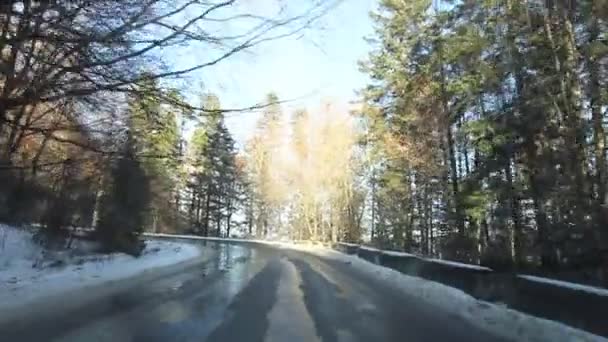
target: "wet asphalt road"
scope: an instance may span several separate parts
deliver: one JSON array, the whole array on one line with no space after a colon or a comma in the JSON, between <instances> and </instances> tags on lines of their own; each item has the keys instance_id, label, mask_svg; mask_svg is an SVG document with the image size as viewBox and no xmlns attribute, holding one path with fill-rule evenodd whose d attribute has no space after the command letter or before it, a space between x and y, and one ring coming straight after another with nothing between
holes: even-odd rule
<instances>
[{"instance_id":1,"label":"wet asphalt road","mask_svg":"<svg viewBox=\"0 0 608 342\"><path fill-rule=\"evenodd\" d=\"M444 313L412 296L407 296L392 290L377 280L367 278L347 263L325 260L303 253L265 247L253 247L212 243L207 242L203 247L209 251L205 260L170 275L164 274L141 281L76 309L64 310L58 304L51 315L38 315L34 313L14 324L0 325L0 341L219 341L223 342L240 341L408 341L503 341L478 329L457 317ZM65 301L78 301L76 297L66 296Z\"/></svg>"}]
</instances>

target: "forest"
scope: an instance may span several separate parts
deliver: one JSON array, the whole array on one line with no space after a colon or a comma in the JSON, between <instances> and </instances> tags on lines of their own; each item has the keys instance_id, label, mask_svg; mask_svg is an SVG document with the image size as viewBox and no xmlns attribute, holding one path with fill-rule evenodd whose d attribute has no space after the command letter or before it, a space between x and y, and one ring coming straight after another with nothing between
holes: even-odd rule
<instances>
[{"instance_id":1,"label":"forest","mask_svg":"<svg viewBox=\"0 0 608 342\"><path fill-rule=\"evenodd\" d=\"M334 1L322 2L310 1L295 9L281 7L271 17L257 14L254 7L234 0L216 1L183 0L62 1L10 0L0 4L0 57L0 221L9 224L41 226L40 241L60 244L68 241L74 228L94 229L95 237L109 250L122 250L136 253L141 248L138 237L142 231L165 232L194 232L206 235L229 236L234 212L244 211L245 195L250 188L245 183L246 158L237 154L233 140L223 121L227 113L243 115L278 105L278 99L253 104L243 108L223 108L213 92L197 85L196 73L222 63L244 51L276 40L288 38L314 26L316 21L335 6ZM173 63L167 52L187 48L199 55L192 63Z\"/></svg>"},{"instance_id":2,"label":"forest","mask_svg":"<svg viewBox=\"0 0 608 342\"><path fill-rule=\"evenodd\" d=\"M501 269L534 267L587 270L594 274L606 263L608 235L606 196L606 76L607 66L606 23L608 8L606 1L395 1L385 0L373 17L376 23L376 33L370 40L375 50L362 65L373 81L362 93L365 99L364 119L368 128L366 140L373 156L369 180L373 191L374 216L371 235L379 244L462 260L475 261Z\"/></svg>"},{"instance_id":3,"label":"forest","mask_svg":"<svg viewBox=\"0 0 608 342\"><path fill-rule=\"evenodd\" d=\"M210 67L256 45L297 34L335 7L330 1L311 1L304 13L280 12L275 19L223 11L235 2L147 0L84 2L6 1L0 10L2 72L0 76L0 222L41 225L48 239L66 239L73 227L90 227L109 249L132 250L142 231L316 241L326 243L349 242L490 266L498 270L535 269L587 272L589 277L605 279L608 256L608 181L606 152L608 45L608 1L526 0L479 1L381 0L371 15L376 30L367 39L371 52L356 67L369 77L367 86L357 91L357 101L347 106L326 101L313 108L292 109L270 88L266 97L246 108L226 108L212 89L198 88L193 98L183 91L193 86L186 76ZM218 53L204 54L201 63L177 68L163 59L162 52L188 43ZM259 118L251 138L239 147L226 124L226 115L255 115ZM220 31L221 22L244 20L250 25L241 32Z\"/></svg>"}]
</instances>

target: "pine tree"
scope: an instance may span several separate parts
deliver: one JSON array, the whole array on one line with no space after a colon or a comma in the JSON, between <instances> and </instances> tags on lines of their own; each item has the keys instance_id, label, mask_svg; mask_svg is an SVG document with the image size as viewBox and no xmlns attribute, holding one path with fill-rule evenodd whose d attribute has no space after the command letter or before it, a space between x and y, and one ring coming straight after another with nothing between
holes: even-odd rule
<instances>
[{"instance_id":1,"label":"pine tree","mask_svg":"<svg viewBox=\"0 0 608 342\"><path fill-rule=\"evenodd\" d=\"M158 95L161 91L155 81L145 80L142 86L146 88L147 92L134 97L130 100L128 114L129 128L133 137L134 145L140 162L150 180L151 191L152 195L150 203L150 216L145 228L154 231L174 229L177 215L175 207L166 205L172 202L177 191L179 146L180 142L177 120L177 110L170 105L162 103Z\"/></svg>"},{"instance_id":2,"label":"pine tree","mask_svg":"<svg viewBox=\"0 0 608 342\"><path fill-rule=\"evenodd\" d=\"M364 92L366 104L363 117L369 126L368 140L377 153L374 170L374 236L379 243L398 244L414 229L423 248L431 252L437 248L442 255L474 262L482 261L496 267L571 267L575 260L586 259L606 246L604 220L606 152L605 147L605 114L600 109L606 98L601 93L607 48L600 41L605 24L598 3L589 1L569 4L562 2L463 2L399 1L384 0L373 16L377 29L371 42L375 48L361 68L373 79ZM384 194L401 197L403 203L381 200ZM429 246L432 235L436 246Z\"/></svg>"},{"instance_id":3,"label":"pine tree","mask_svg":"<svg viewBox=\"0 0 608 342\"><path fill-rule=\"evenodd\" d=\"M134 142L129 135L124 147L124 154L117 160L111 168L108 187L101 199L101 205L99 220L96 233L100 240L109 251L117 250L137 255L141 252L142 245L139 243L138 236L144 229L149 215L150 193L150 185L149 180L141 164L137 159L134 146Z\"/></svg>"},{"instance_id":4,"label":"pine tree","mask_svg":"<svg viewBox=\"0 0 608 342\"><path fill-rule=\"evenodd\" d=\"M200 233L207 237L213 229L218 237L222 234L222 222L226 228L226 233L229 233L232 216L238 199L236 195L236 173L234 140L225 125L223 113L219 110L220 106L218 97L207 93L203 98L203 105L207 112L205 120L194 132L190 146L190 152L192 165L191 184L192 195L191 204L191 222L197 225Z\"/></svg>"}]
</instances>

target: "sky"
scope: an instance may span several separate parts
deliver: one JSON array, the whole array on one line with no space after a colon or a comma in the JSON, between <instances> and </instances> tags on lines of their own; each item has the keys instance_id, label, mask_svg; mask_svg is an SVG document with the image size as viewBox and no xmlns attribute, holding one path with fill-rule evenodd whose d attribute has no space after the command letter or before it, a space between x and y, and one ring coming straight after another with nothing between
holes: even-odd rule
<instances>
[{"instance_id":1,"label":"sky","mask_svg":"<svg viewBox=\"0 0 608 342\"><path fill-rule=\"evenodd\" d=\"M277 93L280 99L294 100L284 105L284 112L289 113L296 108L315 109L325 100L344 105L356 100L355 91L364 87L367 79L365 75L359 72L357 62L367 56L370 48L363 38L373 33L372 23L369 17L369 12L375 9L377 0L343 0L338 6L330 11L310 28L296 37L290 37L268 42L234 56L193 76L187 86L192 94L201 93L200 89L217 94L224 108L242 108L262 102L266 94L272 91ZM259 113L240 113L227 115L226 123L236 140L239 147L252 136ZM301 0L248 0L243 2L245 11L268 14L278 10L281 2L291 5L298 3L303 5L312 2ZM179 55L172 56L176 63L185 65L203 61L205 57L200 47L182 50ZM295 6L289 8L296 13L300 13L307 8Z\"/></svg>"}]
</instances>

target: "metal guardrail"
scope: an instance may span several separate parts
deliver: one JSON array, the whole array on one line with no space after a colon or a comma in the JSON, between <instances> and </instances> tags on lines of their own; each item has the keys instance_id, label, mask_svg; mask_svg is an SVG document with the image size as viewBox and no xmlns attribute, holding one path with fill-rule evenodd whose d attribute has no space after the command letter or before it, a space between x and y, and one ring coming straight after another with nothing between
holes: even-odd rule
<instances>
[{"instance_id":1,"label":"metal guardrail","mask_svg":"<svg viewBox=\"0 0 608 342\"><path fill-rule=\"evenodd\" d=\"M486 301L504 304L513 309L536 316L556 321L603 336L608 338L608 294L604 294L602 289L590 291L591 287L572 284L568 286L561 286L557 282L545 281L538 281L513 273L498 272L486 267L435 259L428 259L411 254L382 250L354 244L338 243L333 247L344 253L354 255L373 263L393 269L405 274L422 278L459 289L475 298Z\"/></svg>"}]
</instances>

